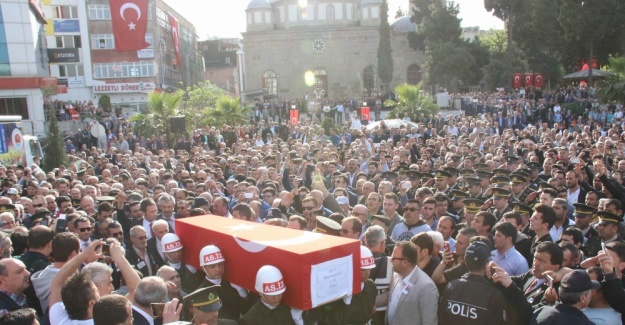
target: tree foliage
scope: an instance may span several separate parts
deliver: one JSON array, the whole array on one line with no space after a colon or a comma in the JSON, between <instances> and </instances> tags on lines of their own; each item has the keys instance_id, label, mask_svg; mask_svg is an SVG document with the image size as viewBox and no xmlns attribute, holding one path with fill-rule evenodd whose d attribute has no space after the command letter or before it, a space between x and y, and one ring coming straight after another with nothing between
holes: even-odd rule
<instances>
[{"instance_id":1,"label":"tree foliage","mask_svg":"<svg viewBox=\"0 0 625 325\"><path fill-rule=\"evenodd\" d=\"M440 110L433 98L423 91L421 89L423 82L421 80L417 85L403 84L395 86L396 101L390 100L386 100L384 103L385 106L392 106L396 107L389 113L389 118L402 118L406 112L411 117L415 114L425 114L426 116L430 114L437 114Z\"/></svg>"},{"instance_id":2,"label":"tree foliage","mask_svg":"<svg viewBox=\"0 0 625 325\"><path fill-rule=\"evenodd\" d=\"M202 124L210 126L220 127L226 124L230 126L236 126L246 124L249 120L248 116L251 111L251 107L247 106L242 106L239 98L234 98L224 95L217 99L216 106L203 111L201 118Z\"/></svg>"},{"instance_id":3,"label":"tree foliage","mask_svg":"<svg viewBox=\"0 0 625 325\"><path fill-rule=\"evenodd\" d=\"M508 60L507 45L508 39L506 31L501 30L494 31L483 37L478 40L489 52L489 60L487 64L483 66L483 71L487 90L493 90L496 88L508 85ZM529 70L524 59L524 54L518 46L513 46L512 59L512 67L513 71L525 72Z\"/></svg>"},{"instance_id":4,"label":"tree foliage","mask_svg":"<svg viewBox=\"0 0 625 325\"><path fill-rule=\"evenodd\" d=\"M385 91L389 91L388 86L393 78L393 64L391 44L390 26L388 20L388 5L386 0L383 0L380 9L380 26L379 31L380 37L377 55L378 63L378 71L380 80L382 81L385 87Z\"/></svg>"},{"instance_id":5,"label":"tree foliage","mask_svg":"<svg viewBox=\"0 0 625 325\"><path fill-rule=\"evenodd\" d=\"M597 89L596 94L604 103L613 102L617 102L625 105L625 57L611 57L608 59L609 65L606 69L614 74L602 80L597 80L596 85Z\"/></svg>"},{"instance_id":6,"label":"tree foliage","mask_svg":"<svg viewBox=\"0 0 625 325\"><path fill-rule=\"evenodd\" d=\"M148 112L144 114L139 114L131 117L130 121L135 123L135 129L137 133L144 136L160 135L164 135L171 147L174 143L174 136L171 131L170 126L170 118L179 115L184 115L187 117L186 123L188 129L190 126L190 119L183 112L180 108L184 94L181 90L173 93L159 92L154 92L148 95Z\"/></svg>"},{"instance_id":7,"label":"tree foliage","mask_svg":"<svg viewBox=\"0 0 625 325\"><path fill-rule=\"evenodd\" d=\"M68 157L66 152L62 134L59 128L56 113L52 112L49 115L49 122L46 139L46 144L45 155L42 168L46 171L50 171L61 166L67 166L68 162Z\"/></svg>"},{"instance_id":8,"label":"tree foliage","mask_svg":"<svg viewBox=\"0 0 625 325\"><path fill-rule=\"evenodd\" d=\"M106 94L104 94L99 98L98 103L99 107L103 108L104 109L110 109L111 107L111 101L110 97Z\"/></svg>"}]
</instances>

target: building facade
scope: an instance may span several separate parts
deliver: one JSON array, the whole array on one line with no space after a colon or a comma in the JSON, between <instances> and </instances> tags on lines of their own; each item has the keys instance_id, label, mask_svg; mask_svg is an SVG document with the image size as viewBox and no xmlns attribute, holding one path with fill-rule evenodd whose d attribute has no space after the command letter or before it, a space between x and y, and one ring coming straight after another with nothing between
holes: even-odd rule
<instances>
[{"instance_id":1,"label":"building facade","mask_svg":"<svg viewBox=\"0 0 625 325\"><path fill-rule=\"evenodd\" d=\"M91 56L93 76L92 91L94 103L98 100L101 95L106 94L111 96L111 104L138 110L146 107L148 94L154 90L171 91L198 83L203 80L203 60L196 48L197 35L192 24L161 0L150 0L148 7L148 27L145 40L152 46L142 50L127 52L116 52L110 9L108 0L91 0L86 7L88 20L89 37L88 42L91 48ZM177 64L173 40L168 15L174 16L178 20L179 32L179 42L181 57L181 64Z\"/></svg>"},{"instance_id":2,"label":"building facade","mask_svg":"<svg viewBox=\"0 0 625 325\"><path fill-rule=\"evenodd\" d=\"M205 68L204 75L205 79L216 85L234 96L240 96L240 83L238 57L242 50L241 45L241 39L237 38L214 38L198 42L198 48L202 54L205 64Z\"/></svg>"},{"instance_id":3,"label":"building facade","mask_svg":"<svg viewBox=\"0 0 625 325\"><path fill-rule=\"evenodd\" d=\"M25 132L30 134L41 135L45 133L44 124L45 119L43 111L44 95L41 88L50 82L46 47L44 26L46 22L40 2L33 0L1 0L0 5L0 115L22 115L23 127Z\"/></svg>"},{"instance_id":4,"label":"building facade","mask_svg":"<svg viewBox=\"0 0 625 325\"><path fill-rule=\"evenodd\" d=\"M308 97L373 97L383 91L377 72L377 54L379 38L381 0L308 0L305 7L300 6L297 0L252 0L247 7L247 31L243 33L245 72L244 93L263 94L266 99L275 97L283 99ZM416 83L421 80L421 68L425 59L422 52L410 49L406 35L417 28L408 15L397 19L391 25L391 44L394 67L391 88L400 83Z\"/></svg>"}]
</instances>

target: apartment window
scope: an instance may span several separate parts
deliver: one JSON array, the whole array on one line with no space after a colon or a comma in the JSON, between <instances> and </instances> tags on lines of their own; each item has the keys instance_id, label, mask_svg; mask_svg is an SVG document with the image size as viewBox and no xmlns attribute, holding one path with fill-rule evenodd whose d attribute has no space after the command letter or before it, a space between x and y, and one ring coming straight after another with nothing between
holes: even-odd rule
<instances>
[{"instance_id":1,"label":"apartment window","mask_svg":"<svg viewBox=\"0 0 625 325\"><path fill-rule=\"evenodd\" d=\"M53 18L60 19L78 19L78 10L77 6L55 6L53 9Z\"/></svg>"},{"instance_id":2,"label":"apartment window","mask_svg":"<svg viewBox=\"0 0 625 325\"><path fill-rule=\"evenodd\" d=\"M73 77L84 76L84 70L83 65L79 64L73 64L69 65L59 65L59 77L63 78L66 77Z\"/></svg>"},{"instance_id":3,"label":"apartment window","mask_svg":"<svg viewBox=\"0 0 625 325\"><path fill-rule=\"evenodd\" d=\"M94 64L94 70L95 78L99 79L129 77L139 77L154 76L154 61L141 61L139 62L104 63Z\"/></svg>"},{"instance_id":4,"label":"apartment window","mask_svg":"<svg viewBox=\"0 0 625 325\"><path fill-rule=\"evenodd\" d=\"M89 19L92 20L111 20L110 6L106 5L89 5L88 9L89 11Z\"/></svg>"},{"instance_id":5,"label":"apartment window","mask_svg":"<svg viewBox=\"0 0 625 325\"><path fill-rule=\"evenodd\" d=\"M91 48L95 50L100 49L114 49L115 47L114 37L113 34L92 34L91 37Z\"/></svg>"},{"instance_id":6,"label":"apartment window","mask_svg":"<svg viewBox=\"0 0 625 325\"><path fill-rule=\"evenodd\" d=\"M29 119L28 109L27 98L0 98L0 115L18 115L22 116L22 119L25 120Z\"/></svg>"},{"instance_id":7,"label":"apartment window","mask_svg":"<svg viewBox=\"0 0 625 325\"><path fill-rule=\"evenodd\" d=\"M76 35L65 35L63 36L56 36L56 48L81 48L81 40L80 36Z\"/></svg>"}]
</instances>

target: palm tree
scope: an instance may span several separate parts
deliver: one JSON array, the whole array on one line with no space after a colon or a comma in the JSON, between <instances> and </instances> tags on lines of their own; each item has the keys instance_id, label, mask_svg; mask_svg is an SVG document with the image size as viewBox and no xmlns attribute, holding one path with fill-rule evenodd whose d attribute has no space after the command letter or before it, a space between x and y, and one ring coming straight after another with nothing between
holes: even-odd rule
<instances>
[{"instance_id":1,"label":"palm tree","mask_svg":"<svg viewBox=\"0 0 625 325\"><path fill-rule=\"evenodd\" d=\"M164 134L170 146L173 145L174 140L170 128L170 118L177 115L181 115L180 105L182 101L183 95L182 91L171 93L150 93L148 99L148 113L135 115L129 120L135 124L135 128L138 134L145 136L151 136L157 134Z\"/></svg>"},{"instance_id":2,"label":"palm tree","mask_svg":"<svg viewBox=\"0 0 625 325\"><path fill-rule=\"evenodd\" d=\"M225 124L232 126L235 126L245 124L249 119L248 115L251 109L247 106L241 106L239 98L233 98L225 95L218 98L215 108L210 108L204 111L203 112L202 120L204 124L219 127Z\"/></svg>"},{"instance_id":3,"label":"palm tree","mask_svg":"<svg viewBox=\"0 0 625 325\"><path fill-rule=\"evenodd\" d=\"M395 87L395 93L397 97L397 101L389 100L385 101L384 106L394 106L395 108L389 114L389 118L402 118L406 112L411 118L416 114L422 113L426 116L430 114L436 114L441 110L434 101L432 97L422 91L421 88L423 82L419 82L417 85L401 84Z\"/></svg>"}]
</instances>

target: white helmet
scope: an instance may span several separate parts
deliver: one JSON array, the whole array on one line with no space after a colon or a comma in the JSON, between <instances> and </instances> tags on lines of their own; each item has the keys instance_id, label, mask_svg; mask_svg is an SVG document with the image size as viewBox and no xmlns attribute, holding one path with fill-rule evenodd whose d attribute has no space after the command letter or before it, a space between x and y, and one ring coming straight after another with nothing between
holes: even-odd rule
<instances>
[{"instance_id":1,"label":"white helmet","mask_svg":"<svg viewBox=\"0 0 625 325\"><path fill-rule=\"evenodd\" d=\"M372 253L368 248L364 246L360 246L360 261L361 269L371 269L375 268L375 261Z\"/></svg>"},{"instance_id":2,"label":"white helmet","mask_svg":"<svg viewBox=\"0 0 625 325\"><path fill-rule=\"evenodd\" d=\"M277 295L283 293L286 289L284 282L283 277L279 269L270 265L266 265L261 267L257 273L256 278L255 288L258 293L268 295Z\"/></svg>"},{"instance_id":3,"label":"white helmet","mask_svg":"<svg viewBox=\"0 0 625 325\"><path fill-rule=\"evenodd\" d=\"M171 233L167 233L169 234L166 234L162 237L161 242L163 252L167 253L177 251L182 249L183 247L179 237L175 234Z\"/></svg>"},{"instance_id":4,"label":"white helmet","mask_svg":"<svg viewBox=\"0 0 625 325\"><path fill-rule=\"evenodd\" d=\"M224 262L225 260L220 250L217 246L213 245L207 245L201 250L199 258L200 262L200 266L204 266L209 265L216 264L220 262Z\"/></svg>"}]
</instances>

